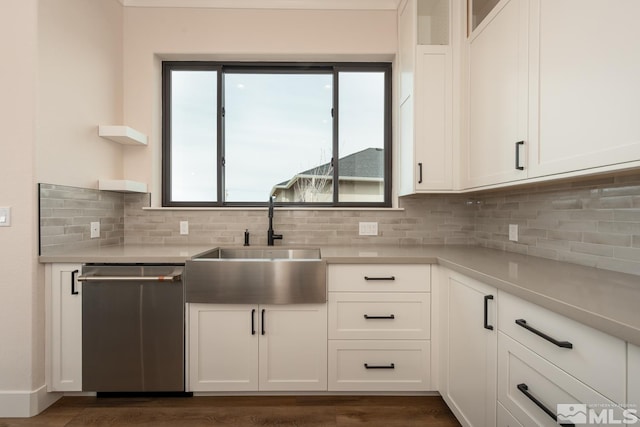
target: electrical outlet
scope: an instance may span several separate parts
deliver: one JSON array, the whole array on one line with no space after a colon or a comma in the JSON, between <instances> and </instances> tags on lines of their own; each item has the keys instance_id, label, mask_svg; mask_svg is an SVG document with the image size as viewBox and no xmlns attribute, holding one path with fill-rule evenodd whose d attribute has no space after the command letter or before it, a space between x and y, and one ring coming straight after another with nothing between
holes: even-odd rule
<instances>
[{"instance_id":1,"label":"electrical outlet","mask_svg":"<svg viewBox=\"0 0 640 427\"><path fill-rule=\"evenodd\" d=\"M11 225L11 208L9 207L0 207L0 227L7 227Z\"/></svg>"},{"instance_id":2,"label":"electrical outlet","mask_svg":"<svg viewBox=\"0 0 640 427\"><path fill-rule=\"evenodd\" d=\"M183 235L188 235L189 233L189 226L188 221L180 221L180 234Z\"/></svg>"},{"instance_id":3,"label":"electrical outlet","mask_svg":"<svg viewBox=\"0 0 640 427\"><path fill-rule=\"evenodd\" d=\"M512 241L517 242L518 240L518 225L516 224L509 224L509 240Z\"/></svg>"},{"instance_id":4,"label":"electrical outlet","mask_svg":"<svg viewBox=\"0 0 640 427\"><path fill-rule=\"evenodd\" d=\"M91 222L90 225L90 238L99 238L100 236L100 222L96 221L97 222Z\"/></svg>"},{"instance_id":5,"label":"electrical outlet","mask_svg":"<svg viewBox=\"0 0 640 427\"><path fill-rule=\"evenodd\" d=\"M378 234L378 223L376 222L359 222L359 235L362 236L377 236Z\"/></svg>"}]
</instances>

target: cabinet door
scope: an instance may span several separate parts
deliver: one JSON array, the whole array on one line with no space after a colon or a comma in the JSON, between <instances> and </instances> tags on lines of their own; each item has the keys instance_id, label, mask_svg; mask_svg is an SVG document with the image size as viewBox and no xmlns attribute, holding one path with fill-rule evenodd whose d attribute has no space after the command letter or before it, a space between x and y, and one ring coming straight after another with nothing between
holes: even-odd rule
<instances>
[{"instance_id":1,"label":"cabinet door","mask_svg":"<svg viewBox=\"0 0 640 427\"><path fill-rule=\"evenodd\" d=\"M189 304L189 391L258 391L258 351L259 321L258 306L250 305L210 304Z\"/></svg>"},{"instance_id":2,"label":"cabinet door","mask_svg":"<svg viewBox=\"0 0 640 427\"><path fill-rule=\"evenodd\" d=\"M472 187L502 183L527 178L527 171L516 169L516 152L521 156L519 160L520 166L525 167L524 153L527 143L528 85L528 0L502 0L472 35L469 47L469 120L466 154L466 187ZM518 145L518 141L524 141L524 146Z\"/></svg>"},{"instance_id":3,"label":"cabinet door","mask_svg":"<svg viewBox=\"0 0 640 427\"><path fill-rule=\"evenodd\" d=\"M451 51L448 46L420 46L417 50L415 111L415 187L416 191L441 190L451 190L453 185L452 108L452 64Z\"/></svg>"},{"instance_id":4,"label":"cabinet door","mask_svg":"<svg viewBox=\"0 0 640 427\"><path fill-rule=\"evenodd\" d=\"M469 278L443 269L442 298L441 302L443 354L441 380L443 397L463 425L474 426L488 426L496 424L496 416L497 334L496 316L497 289Z\"/></svg>"},{"instance_id":5,"label":"cabinet door","mask_svg":"<svg viewBox=\"0 0 640 427\"><path fill-rule=\"evenodd\" d=\"M77 282L76 277L81 269L81 264L48 264L46 273L49 292L47 338L47 356L49 367L48 391L82 391L82 305L81 284Z\"/></svg>"},{"instance_id":6,"label":"cabinet door","mask_svg":"<svg viewBox=\"0 0 640 427\"><path fill-rule=\"evenodd\" d=\"M628 362L627 401L629 409L634 409L638 418L640 418L640 347L629 343L628 346Z\"/></svg>"},{"instance_id":7,"label":"cabinet door","mask_svg":"<svg viewBox=\"0 0 640 427\"><path fill-rule=\"evenodd\" d=\"M531 0L531 94L530 123L539 125L531 127L530 176L540 176L624 163L640 160L640 51L638 44L640 33L637 18L640 14L640 2L632 0Z\"/></svg>"},{"instance_id":8,"label":"cabinet door","mask_svg":"<svg viewBox=\"0 0 640 427\"><path fill-rule=\"evenodd\" d=\"M260 306L261 327L260 332L260 391L296 391L311 390L318 391L327 389L327 309L326 304L309 304L297 305L268 305Z\"/></svg>"}]
</instances>

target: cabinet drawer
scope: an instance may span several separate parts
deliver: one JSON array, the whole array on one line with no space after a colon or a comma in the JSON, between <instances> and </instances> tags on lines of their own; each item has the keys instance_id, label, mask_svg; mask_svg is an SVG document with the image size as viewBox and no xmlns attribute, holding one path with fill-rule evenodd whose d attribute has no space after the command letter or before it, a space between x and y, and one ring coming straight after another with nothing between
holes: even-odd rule
<instances>
[{"instance_id":1,"label":"cabinet drawer","mask_svg":"<svg viewBox=\"0 0 640 427\"><path fill-rule=\"evenodd\" d=\"M419 264L344 264L340 265L334 264L328 266L328 281L329 291L374 292L429 292L431 279L430 274L431 266Z\"/></svg>"},{"instance_id":2,"label":"cabinet drawer","mask_svg":"<svg viewBox=\"0 0 640 427\"><path fill-rule=\"evenodd\" d=\"M498 402L497 405L497 427L522 427L522 424L516 420L511 413L506 410L502 404Z\"/></svg>"},{"instance_id":3,"label":"cabinet drawer","mask_svg":"<svg viewBox=\"0 0 640 427\"><path fill-rule=\"evenodd\" d=\"M498 307L498 324L500 330L567 372L616 402L624 402L625 392L625 343L621 340L511 295L507 293L500 293L500 303ZM572 348L561 347L538 335L535 331L543 333L553 340L570 343Z\"/></svg>"},{"instance_id":4,"label":"cabinet drawer","mask_svg":"<svg viewBox=\"0 0 640 427\"><path fill-rule=\"evenodd\" d=\"M613 410L612 416L619 420L623 417L622 411L615 407L614 403L538 355L502 333L498 335L498 401L524 426L554 426L558 425L552 417L558 414L568 414L568 407L578 404L593 408L598 414L603 410ZM549 411L548 415L541 406L545 407ZM568 405L564 409L556 405ZM535 404L534 399L539 403Z\"/></svg>"},{"instance_id":5,"label":"cabinet drawer","mask_svg":"<svg viewBox=\"0 0 640 427\"><path fill-rule=\"evenodd\" d=\"M329 391L422 391L429 390L430 384L430 341L373 341L369 340L361 341L329 340Z\"/></svg>"},{"instance_id":6,"label":"cabinet drawer","mask_svg":"<svg viewBox=\"0 0 640 427\"><path fill-rule=\"evenodd\" d=\"M401 293L397 294L383 293L347 293L329 292L329 339L430 339L430 293Z\"/></svg>"}]
</instances>

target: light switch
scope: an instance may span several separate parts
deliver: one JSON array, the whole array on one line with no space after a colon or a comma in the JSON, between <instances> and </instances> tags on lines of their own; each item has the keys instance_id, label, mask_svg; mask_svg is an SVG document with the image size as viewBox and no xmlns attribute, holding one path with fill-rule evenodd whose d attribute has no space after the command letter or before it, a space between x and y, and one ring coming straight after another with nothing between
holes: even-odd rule
<instances>
[{"instance_id":1,"label":"light switch","mask_svg":"<svg viewBox=\"0 0 640 427\"><path fill-rule=\"evenodd\" d=\"M11 225L11 208L9 207L0 207L0 227L7 227Z\"/></svg>"}]
</instances>

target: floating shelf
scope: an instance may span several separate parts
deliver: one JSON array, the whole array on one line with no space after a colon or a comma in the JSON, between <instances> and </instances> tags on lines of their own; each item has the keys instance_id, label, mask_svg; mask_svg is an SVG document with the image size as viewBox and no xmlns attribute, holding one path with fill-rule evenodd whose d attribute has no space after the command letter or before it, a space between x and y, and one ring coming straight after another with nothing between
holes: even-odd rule
<instances>
[{"instance_id":1,"label":"floating shelf","mask_svg":"<svg viewBox=\"0 0 640 427\"><path fill-rule=\"evenodd\" d=\"M148 140L146 135L128 126L116 125L101 125L97 127L99 136L124 145L131 145L146 146Z\"/></svg>"},{"instance_id":2,"label":"floating shelf","mask_svg":"<svg viewBox=\"0 0 640 427\"><path fill-rule=\"evenodd\" d=\"M100 190L120 192L127 193L147 193L147 184L139 182L128 180L98 180L98 189Z\"/></svg>"}]
</instances>

